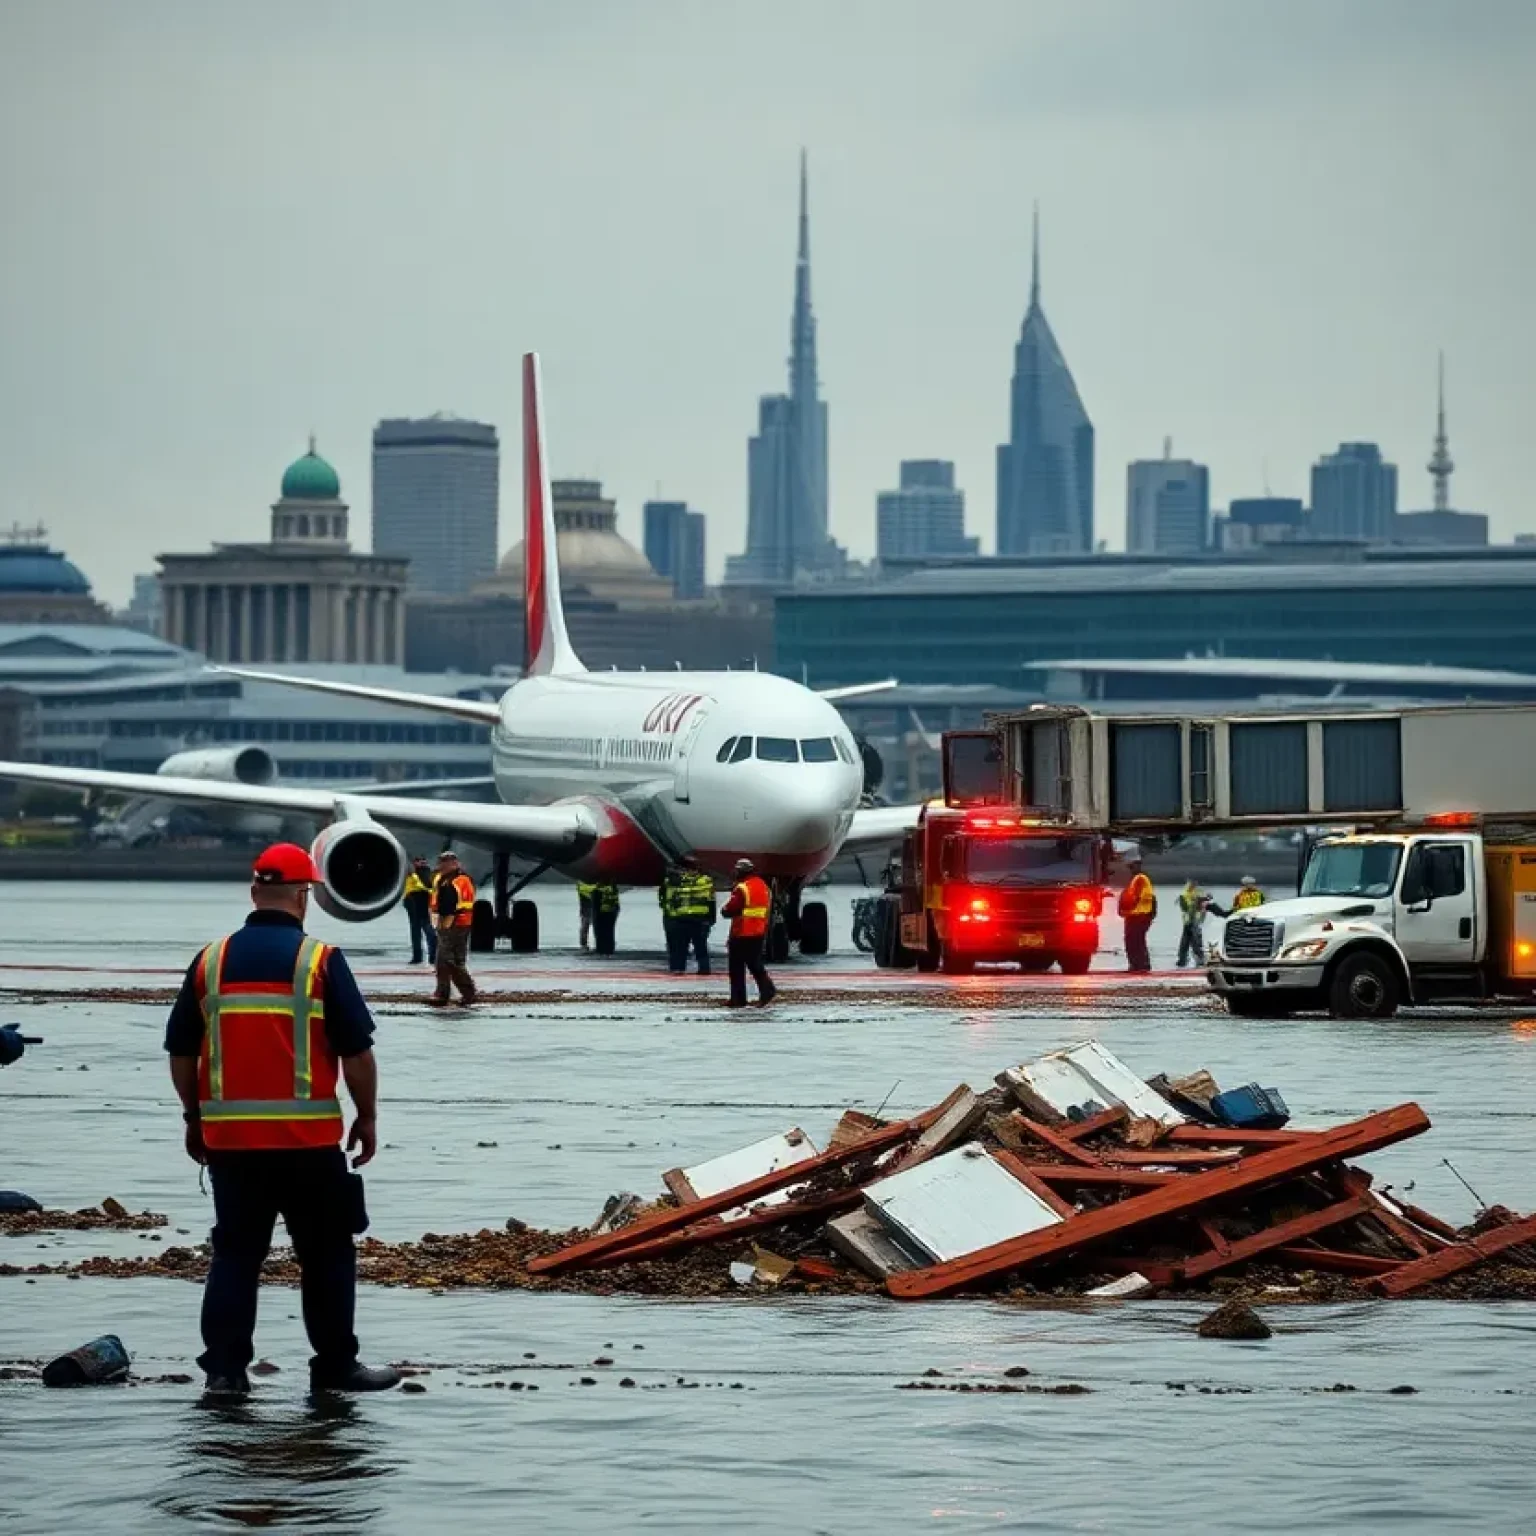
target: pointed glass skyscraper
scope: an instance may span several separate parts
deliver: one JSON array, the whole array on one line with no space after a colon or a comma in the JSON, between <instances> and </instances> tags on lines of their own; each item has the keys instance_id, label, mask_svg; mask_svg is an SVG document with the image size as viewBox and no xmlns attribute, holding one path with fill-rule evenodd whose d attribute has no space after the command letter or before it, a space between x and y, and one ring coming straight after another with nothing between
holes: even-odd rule
<instances>
[{"instance_id":1,"label":"pointed glass skyscraper","mask_svg":"<svg viewBox=\"0 0 1536 1536\"><path fill-rule=\"evenodd\" d=\"M801 151L799 225L787 394L761 397L758 432L748 444L748 523L746 552L727 561L726 581L737 584L779 584L793 581L798 574L835 570L843 563L843 552L828 535L827 405L819 397L816 351L816 322L812 311L806 155Z\"/></svg>"},{"instance_id":2,"label":"pointed glass skyscraper","mask_svg":"<svg viewBox=\"0 0 1536 1536\"><path fill-rule=\"evenodd\" d=\"M1039 210L1034 221L1030 299L1016 351L1011 393L1010 441L997 447L997 549L999 555L1091 552L1094 538L1094 430L1040 303Z\"/></svg>"}]
</instances>

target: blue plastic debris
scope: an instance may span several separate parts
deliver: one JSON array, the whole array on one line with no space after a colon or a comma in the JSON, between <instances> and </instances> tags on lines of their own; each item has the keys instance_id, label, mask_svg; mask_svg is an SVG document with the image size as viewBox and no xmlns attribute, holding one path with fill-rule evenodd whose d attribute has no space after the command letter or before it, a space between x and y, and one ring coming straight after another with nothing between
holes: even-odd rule
<instances>
[{"instance_id":1,"label":"blue plastic debris","mask_svg":"<svg viewBox=\"0 0 1536 1536\"><path fill-rule=\"evenodd\" d=\"M1260 1130L1274 1130L1282 1128L1290 1118L1288 1109L1278 1090L1251 1084L1214 1095L1210 1103L1211 1111L1222 1125L1234 1128Z\"/></svg>"}]
</instances>

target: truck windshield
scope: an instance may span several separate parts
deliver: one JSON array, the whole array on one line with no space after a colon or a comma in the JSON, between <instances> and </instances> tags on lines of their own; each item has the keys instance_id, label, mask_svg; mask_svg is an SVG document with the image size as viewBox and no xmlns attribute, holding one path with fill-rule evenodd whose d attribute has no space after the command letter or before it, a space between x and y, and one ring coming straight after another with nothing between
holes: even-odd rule
<instances>
[{"instance_id":1,"label":"truck windshield","mask_svg":"<svg viewBox=\"0 0 1536 1536\"><path fill-rule=\"evenodd\" d=\"M978 883L1069 885L1092 883L1094 879L1094 840L1089 837L1044 838L1040 837L971 838L965 842L965 878Z\"/></svg>"},{"instance_id":2,"label":"truck windshield","mask_svg":"<svg viewBox=\"0 0 1536 1536\"><path fill-rule=\"evenodd\" d=\"M1353 896L1379 898L1389 895L1393 888L1401 855L1401 846L1395 843L1373 842L1323 845L1313 850L1300 890L1302 896Z\"/></svg>"}]
</instances>

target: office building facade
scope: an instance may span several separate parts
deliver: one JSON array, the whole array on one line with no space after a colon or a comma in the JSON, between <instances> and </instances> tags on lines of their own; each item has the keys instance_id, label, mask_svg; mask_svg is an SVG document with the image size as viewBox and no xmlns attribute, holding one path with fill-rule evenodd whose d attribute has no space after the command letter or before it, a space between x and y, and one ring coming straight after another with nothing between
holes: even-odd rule
<instances>
[{"instance_id":1,"label":"office building facade","mask_svg":"<svg viewBox=\"0 0 1536 1536\"><path fill-rule=\"evenodd\" d=\"M1094 431L1074 381L1041 306L1038 215L1035 222L1029 304L1016 348L1010 399L1010 440L997 448L996 548L999 555L1040 555L1090 552L1094 544Z\"/></svg>"},{"instance_id":2,"label":"office building facade","mask_svg":"<svg viewBox=\"0 0 1536 1536\"><path fill-rule=\"evenodd\" d=\"M411 594L462 595L495 572L498 550L499 448L494 426L441 415L421 420L389 419L380 422L373 433L372 544L374 553L409 560Z\"/></svg>"},{"instance_id":3,"label":"office building facade","mask_svg":"<svg viewBox=\"0 0 1536 1536\"><path fill-rule=\"evenodd\" d=\"M643 552L654 571L672 582L674 596L687 600L701 599L705 593L706 545L706 527L704 514L690 510L683 502L651 501L643 506Z\"/></svg>"},{"instance_id":4,"label":"office building facade","mask_svg":"<svg viewBox=\"0 0 1536 1536\"><path fill-rule=\"evenodd\" d=\"M1198 555L1210 548L1209 473L1207 467L1190 460L1173 459L1170 445L1166 445L1163 459L1131 462L1127 471L1127 552L1137 554Z\"/></svg>"},{"instance_id":5,"label":"office building facade","mask_svg":"<svg viewBox=\"0 0 1536 1536\"><path fill-rule=\"evenodd\" d=\"M1394 537L1397 508L1397 468L1384 460L1376 443L1343 443L1335 453L1322 457L1311 469L1310 537L1325 540L1357 540L1369 543L1388 543Z\"/></svg>"},{"instance_id":6,"label":"office building facade","mask_svg":"<svg viewBox=\"0 0 1536 1536\"><path fill-rule=\"evenodd\" d=\"M902 461L897 490L881 492L877 498L877 554L884 561L976 555L979 541L964 534L964 492L956 487L953 462L937 460Z\"/></svg>"}]
</instances>

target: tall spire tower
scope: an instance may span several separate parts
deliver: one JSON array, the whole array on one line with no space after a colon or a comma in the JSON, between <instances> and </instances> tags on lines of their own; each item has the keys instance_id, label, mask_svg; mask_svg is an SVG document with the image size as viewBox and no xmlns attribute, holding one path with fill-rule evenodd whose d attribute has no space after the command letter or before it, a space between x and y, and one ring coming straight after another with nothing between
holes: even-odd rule
<instances>
[{"instance_id":1,"label":"tall spire tower","mask_svg":"<svg viewBox=\"0 0 1536 1536\"><path fill-rule=\"evenodd\" d=\"M1033 206L1032 231L1032 252L1029 306L1030 311L1038 310L1040 305L1040 225L1038 200Z\"/></svg>"},{"instance_id":2,"label":"tall spire tower","mask_svg":"<svg viewBox=\"0 0 1536 1536\"><path fill-rule=\"evenodd\" d=\"M1449 482L1455 466L1450 454L1446 421L1444 374L1444 355L1441 351L1438 362L1438 396L1437 425L1432 455L1427 467L1434 486L1434 510L1441 513L1450 509Z\"/></svg>"},{"instance_id":3,"label":"tall spire tower","mask_svg":"<svg viewBox=\"0 0 1536 1536\"><path fill-rule=\"evenodd\" d=\"M800 160L798 237L795 274L789 385L789 395L798 402L808 404L815 400L817 385L815 318L812 310L808 199L808 169L806 151L802 148Z\"/></svg>"}]
</instances>

